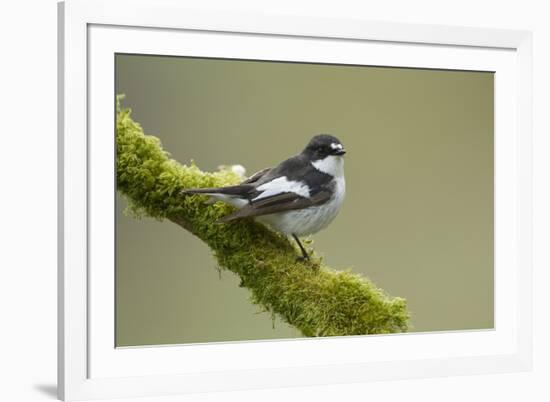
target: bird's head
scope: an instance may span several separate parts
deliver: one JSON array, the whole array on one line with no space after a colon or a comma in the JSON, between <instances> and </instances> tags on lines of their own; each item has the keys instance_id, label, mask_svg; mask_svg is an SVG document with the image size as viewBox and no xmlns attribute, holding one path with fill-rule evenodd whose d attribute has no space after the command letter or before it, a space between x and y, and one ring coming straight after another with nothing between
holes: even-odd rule
<instances>
[{"instance_id":1,"label":"bird's head","mask_svg":"<svg viewBox=\"0 0 550 402\"><path fill-rule=\"evenodd\" d=\"M309 142L303 152L305 154L312 160L320 160L330 156L342 157L346 152L342 144L339 139L331 135L325 134L321 134L313 137Z\"/></svg>"}]
</instances>

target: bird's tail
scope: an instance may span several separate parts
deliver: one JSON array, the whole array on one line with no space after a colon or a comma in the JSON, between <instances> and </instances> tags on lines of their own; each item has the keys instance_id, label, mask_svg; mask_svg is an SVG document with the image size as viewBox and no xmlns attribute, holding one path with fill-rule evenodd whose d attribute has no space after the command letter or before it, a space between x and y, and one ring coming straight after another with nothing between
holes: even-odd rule
<instances>
[{"instance_id":1,"label":"bird's tail","mask_svg":"<svg viewBox=\"0 0 550 402\"><path fill-rule=\"evenodd\" d=\"M233 186L222 187L202 188L194 188L182 190L181 194L198 194L213 195L218 194L238 196L242 196L249 192L251 187L250 185L237 185Z\"/></svg>"},{"instance_id":2,"label":"bird's tail","mask_svg":"<svg viewBox=\"0 0 550 402\"><path fill-rule=\"evenodd\" d=\"M195 188L183 190L181 193L185 195L189 195L200 194L210 196L209 200L205 203L212 204L219 200L232 205L237 208L240 208L247 203L246 198L249 191L251 190L252 186L248 185L236 185L234 186L211 188Z\"/></svg>"}]
</instances>

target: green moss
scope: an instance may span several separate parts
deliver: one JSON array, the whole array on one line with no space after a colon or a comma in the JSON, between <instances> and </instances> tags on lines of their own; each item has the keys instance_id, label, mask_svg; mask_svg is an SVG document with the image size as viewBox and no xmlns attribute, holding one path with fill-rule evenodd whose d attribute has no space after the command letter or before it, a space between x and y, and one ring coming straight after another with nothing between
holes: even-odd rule
<instances>
[{"instance_id":1,"label":"green moss","mask_svg":"<svg viewBox=\"0 0 550 402\"><path fill-rule=\"evenodd\" d=\"M144 134L140 125L131 119L129 109L121 108L120 101L121 97L117 97L117 179L118 189L129 201L131 214L169 220L187 229L206 243L212 250L220 266L237 274L241 280L241 285L251 290L251 300L273 315L278 315L285 321L299 329L305 336L327 336L391 333L407 331L409 315L404 298L391 298L364 277L347 271L337 271L326 266L317 256L313 256L311 262L297 261L298 252L286 238L251 220L240 220L225 224L215 223L217 219L230 212L231 207L219 202L212 205L205 204L205 196L184 196L179 193L184 188L222 186L237 183L242 179L228 170L212 173L202 172L196 165L185 166L171 159L169 154L163 150L158 138Z\"/></svg>"}]
</instances>

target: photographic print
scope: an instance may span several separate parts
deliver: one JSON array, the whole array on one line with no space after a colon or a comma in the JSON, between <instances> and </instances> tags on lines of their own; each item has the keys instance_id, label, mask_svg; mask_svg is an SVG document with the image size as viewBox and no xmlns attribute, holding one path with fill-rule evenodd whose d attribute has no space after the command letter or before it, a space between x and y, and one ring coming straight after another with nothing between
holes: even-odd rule
<instances>
[{"instance_id":1,"label":"photographic print","mask_svg":"<svg viewBox=\"0 0 550 402\"><path fill-rule=\"evenodd\" d=\"M400 68L370 66L127 54L115 55L116 224L115 345L119 347L421 332L494 329L494 76L493 72Z\"/></svg>"}]
</instances>

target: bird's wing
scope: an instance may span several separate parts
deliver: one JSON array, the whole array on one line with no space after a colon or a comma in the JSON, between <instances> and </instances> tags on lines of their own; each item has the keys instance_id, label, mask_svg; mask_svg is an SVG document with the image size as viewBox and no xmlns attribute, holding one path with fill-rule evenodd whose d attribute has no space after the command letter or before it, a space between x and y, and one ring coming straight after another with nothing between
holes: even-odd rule
<instances>
[{"instance_id":1,"label":"bird's wing","mask_svg":"<svg viewBox=\"0 0 550 402\"><path fill-rule=\"evenodd\" d=\"M327 190L323 190L308 198L304 197L292 192L281 193L255 201L245 206L231 214L220 219L219 222L227 222L238 218L253 217L293 210L301 209L322 204L328 201L332 194Z\"/></svg>"},{"instance_id":2,"label":"bird's wing","mask_svg":"<svg viewBox=\"0 0 550 402\"><path fill-rule=\"evenodd\" d=\"M264 176L270 171L273 169L271 168L265 168L255 173L250 177L241 183L239 184L251 184L256 182Z\"/></svg>"}]
</instances>

